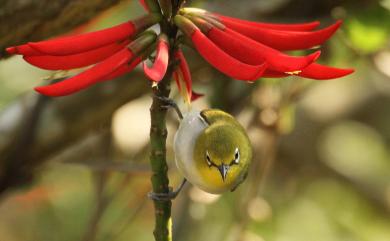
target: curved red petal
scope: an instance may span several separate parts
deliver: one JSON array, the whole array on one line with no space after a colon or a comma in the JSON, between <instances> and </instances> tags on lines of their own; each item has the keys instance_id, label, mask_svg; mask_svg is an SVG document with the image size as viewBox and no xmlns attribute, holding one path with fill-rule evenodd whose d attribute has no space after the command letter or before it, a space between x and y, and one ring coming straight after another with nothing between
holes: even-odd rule
<instances>
[{"instance_id":1,"label":"curved red petal","mask_svg":"<svg viewBox=\"0 0 390 241\"><path fill-rule=\"evenodd\" d=\"M106 76L100 81L98 82L101 82L117 78L132 71L136 66L142 62L142 57L136 57L131 63L127 63L123 64L113 72Z\"/></svg>"},{"instance_id":2,"label":"curved red petal","mask_svg":"<svg viewBox=\"0 0 390 241\"><path fill-rule=\"evenodd\" d=\"M106 76L115 71L123 65L131 60L134 54L127 48L125 48L110 57L87 70L75 76L60 82L46 86L36 87L35 90L42 94L49 96L63 96L71 94L86 88L100 81L104 80Z\"/></svg>"},{"instance_id":3,"label":"curved red petal","mask_svg":"<svg viewBox=\"0 0 390 241\"><path fill-rule=\"evenodd\" d=\"M199 93L195 92L191 89L189 92L187 88L185 93L183 93L181 85L182 82L184 81L187 86L187 82L184 78L184 75L181 70L180 67L179 69L175 70L173 74L175 81L179 91L182 95L183 99L188 103L196 100L204 96L204 94ZM192 87L192 84L191 85Z\"/></svg>"},{"instance_id":4,"label":"curved red petal","mask_svg":"<svg viewBox=\"0 0 390 241\"><path fill-rule=\"evenodd\" d=\"M254 27L259 28L264 28L277 30L298 31L309 31L314 29L320 25L320 21L315 21L306 23L294 24L277 24L271 23L257 22L245 20L240 19L222 15L221 14L213 13L220 21L225 24L228 23L235 23Z\"/></svg>"},{"instance_id":5,"label":"curved red petal","mask_svg":"<svg viewBox=\"0 0 390 241\"><path fill-rule=\"evenodd\" d=\"M44 53L38 51L32 48L27 44L23 44L25 45L22 45L10 47L6 49L7 53L12 54L16 54L28 56L44 55Z\"/></svg>"},{"instance_id":6,"label":"curved red petal","mask_svg":"<svg viewBox=\"0 0 390 241\"><path fill-rule=\"evenodd\" d=\"M179 68L179 70L175 71L174 74L175 80L177 84L179 91L181 91L181 86L180 77L181 75L186 86L187 96L188 96L190 100L188 101L194 101L203 96L205 95L197 93L192 90L192 79L188 63L187 62L182 51L183 50L179 50L175 52L175 58L180 61Z\"/></svg>"},{"instance_id":7,"label":"curved red petal","mask_svg":"<svg viewBox=\"0 0 390 241\"><path fill-rule=\"evenodd\" d=\"M175 70L173 74L174 79L178 88L178 89L180 93L182 89L179 75L178 70Z\"/></svg>"},{"instance_id":8,"label":"curved red petal","mask_svg":"<svg viewBox=\"0 0 390 241\"><path fill-rule=\"evenodd\" d=\"M323 80L338 78L343 77L347 75L351 74L355 71L352 69L343 69L326 66L314 63L310 65L302 71L299 75L299 76L312 79Z\"/></svg>"},{"instance_id":9,"label":"curved red petal","mask_svg":"<svg viewBox=\"0 0 390 241\"><path fill-rule=\"evenodd\" d=\"M183 91L182 85L184 81L184 84L186 84L184 80L183 74L180 68L179 68L175 70L173 74L174 79L178 88L178 90L183 99L185 103L190 103L191 101L191 97L192 91L188 92L187 88Z\"/></svg>"},{"instance_id":10,"label":"curved red petal","mask_svg":"<svg viewBox=\"0 0 390 241\"><path fill-rule=\"evenodd\" d=\"M18 51L17 50L16 46L14 46L6 48L6 52L11 55L13 54L17 54Z\"/></svg>"},{"instance_id":11,"label":"curved red petal","mask_svg":"<svg viewBox=\"0 0 390 241\"><path fill-rule=\"evenodd\" d=\"M204 94L199 93L192 91L191 96L191 101L194 101L204 96Z\"/></svg>"},{"instance_id":12,"label":"curved red petal","mask_svg":"<svg viewBox=\"0 0 390 241\"><path fill-rule=\"evenodd\" d=\"M261 77L267 66L265 63L257 65L250 65L242 62L232 57L218 47L210 40L198 29L191 36L192 41L195 47L202 57L217 69L223 73L235 79L249 81L254 81Z\"/></svg>"},{"instance_id":13,"label":"curved red petal","mask_svg":"<svg viewBox=\"0 0 390 241\"><path fill-rule=\"evenodd\" d=\"M62 56L40 55L42 56L25 56L23 57L25 61L37 67L48 70L66 70L88 66L99 62L107 58L123 48L131 41L126 40L121 43L115 43L92 50L78 54Z\"/></svg>"},{"instance_id":14,"label":"curved red petal","mask_svg":"<svg viewBox=\"0 0 390 241\"><path fill-rule=\"evenodd\" d=\"M168 41L166 37L160 37L158 43L157 50L157 54L153 65L150 69L144 62L143 66L144 72L146 76L150 79L155 82L160 82L163 78L166 72L168 67L169 55L169 48Z\"/></svg>"},{"instance_id":15,"label":"curved red petal","mask_svg":"<svg viewBox=\"0 0 390 241\"><path fill-rule=\"evenodd\" d=\"M322 80L327 80L331 79L340 78L353 73L355 71L352 69L346 69L336 68L315 63L313 63L296 75L298 76L311 79ZM276 78L289 76L289 74L274 71L270 70L266 70L264 74L264 77Z\"/></svg>"},{"instance_id":16,"label":"curved red petal","mask_svg":"<svg viewBox=\"0 0 390 241\"><path fill-rule=\"evenodd\" d=\"M175 52L175 58L180 62L179 64L179 68L183 76L183 79L186 86L187 95L191 98L190 99L192 98L192 79L189 66L183 53L182 50L179 49L179 50ZM180 91L180 87L179 85L179 89Z\"/></svg>"},{"instance_id":17,"label":"curved red petal","mask_svg":"<svg viewBox=\"0 0 390 241\"><path fill-rule=\"evenodd\" d=\"M256 41L264 44L273 48L280 50L294 50L307 49L319 45L323 43L331 37L341 25L342 21L339 20L334 24L326 28L319 30L311 32L287 31L278 30L270 29L258 28L251 26L233 22L229 22L223 23L228 27Z\"/></svg>"},{"instance_id":18,"label":"curved red petal","mask_svg":"<svg viewBox=\"0 0 390 241\"><path fill-rule=\"evenodd\" d=\"M113 43L117 41L122 41L127 38L133 35L136 31L134 24L130 21L113 27L102 30L79 35L63 37L45 41L32 43L28 43L31 47L41 52L45 53L49 55L71 55L91 50Z\"/></svg>"},{"instance_id":19,"label":"curved red petal","mask_svg":"<svg viewBox=\"0 0 390 241\"><path fill-rule=\"evenodd\" d=\"M268 68L280 72L287 72L301 70L315 61L320 56L320 50L310 55L301 57L289 56L277 50L271 48L253 40L230 29L221 30L215 27L213 27L206 35L218 46L233 57L247 64L256 65L266 62L268 64Z\"/></svg>"}]
</instances>

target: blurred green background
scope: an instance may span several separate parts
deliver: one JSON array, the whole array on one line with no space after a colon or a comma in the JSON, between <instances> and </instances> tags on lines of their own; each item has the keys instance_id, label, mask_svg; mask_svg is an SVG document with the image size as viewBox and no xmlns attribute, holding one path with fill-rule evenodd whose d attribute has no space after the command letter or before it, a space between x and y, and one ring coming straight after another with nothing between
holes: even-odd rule
<instances>
[{"instance_id":1,"label":"blurred green background","mask_svg":"<svg viewBox=\"0 0 390 241\"><path fill-rule=\"evenodd\" d=\"M254 148L254 163L247 181L235 192L217 196L207 194L189 185L173 203L174 240L183 241L205 240L210 241L390 241L390 1L358 0L354 1L268 0L217 0L211 1L190 1L194 6L245 19L274 22L299 22L320 20L324 27L338 19L344 19L344 25L322 48L321 63L342 68L354 68L357 72L345 78L321 82L293 77L282 79L263 79L254 84L247 84L229 79L216 71L199 57L193 50L186 48L185 53L190 63L197 92L205 93L206 97L195 102L192 108L218 107L233 114L247 129ZM128 84L129 91L140 93L128 103L112 105L82 97L102 90L93 88L78 96L52 100L39 128L39 136L33 144L39 149L46 145L45 158L28 167L33 168L35 176L28 184L7 193L0 198L0 241L140 241L153 239L154 212L152 204L146 197L150 189L148 162L148 145L150 92L137 82L136 78L144 78L138 70L118 82ZM9 130L15 128L15 122L23 113L23 106L30 106L37 97L32 88L43 83L43 78L52 74L27 65L19 56L0 61L0 161L5 160L4 147L10 140ZM136 1L125 1L97 18L86 30L98 29L116 24L143 14L143 10ZM176 187L181 178L175 169L171 146L178 123L173 113L169 119L169 135L168 139L171 185ZM172 85L173 96L186 111L176 87ZM108 97L115 82L103 84ZM77 127L79 118L87 121L90 128ZM60 137L65 139L50 147L50 142ZM74 126L64 126L59 120L66 120ZM77 108L87 108L88 112L78 112ZM33 143L25 142L25 149ZM68 142L67 135L74 137ZM120 98L114 95L109 98ZM146 79L140 81L147 84Z\"/></svg>"}]
</instances>

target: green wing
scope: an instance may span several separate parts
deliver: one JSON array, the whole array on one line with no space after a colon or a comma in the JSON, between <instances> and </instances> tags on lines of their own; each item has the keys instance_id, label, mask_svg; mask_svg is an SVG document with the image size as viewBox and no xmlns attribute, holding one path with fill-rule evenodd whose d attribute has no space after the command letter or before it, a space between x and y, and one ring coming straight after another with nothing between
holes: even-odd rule
<instances>
[{"instance_id":1,"label":"green wing","mask_svg":"<svg viewBox=\"0 0 390 241\"><path fill-rule=\"evenodd\" d=\"M216 109L208 109L201 111L201 113L200 114L204 120L210 125L211 125L217 122L226 122L230 124L234 125L240 128L240 130L244 131L245 132L244 128L241 125L233 116L223 111Z\"/></svg>"}]
</instances>

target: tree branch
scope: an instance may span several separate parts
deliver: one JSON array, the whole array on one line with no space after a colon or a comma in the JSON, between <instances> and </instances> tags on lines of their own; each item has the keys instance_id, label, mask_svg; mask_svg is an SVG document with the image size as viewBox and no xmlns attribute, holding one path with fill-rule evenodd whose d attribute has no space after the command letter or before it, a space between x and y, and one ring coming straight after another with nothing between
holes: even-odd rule
<instances>
[{"instance_id":1,"label":"tree branch","mask_svg":"<svg viewBox=\"0 0 390 241\"><path fill-rule=\"evenodd\" d=\"M91 0L87 1L73 0L59 0L55 1L49 0L26 0L22 1L8 0L2 0L0 4L1 5L0 14L0 58L5 55L4 49L9 46L12 46L30 41L42 40L52 36L67 32L84 23L91 19L102 11L119 3L121 0Z\"/></svg>"},{"instance_id":2,"label":"tree branch","mask_svg":"<svg viewBox=\"0 0 390 241\"><path fill-rule=\"evenodd\" d=\"M11 188L28 183L31 179L36 169L48 158L63 150L91 132L101 128L109 124L112 114L115 110L124 104L143 95L150 88L141 73L133 72L130 79L125 77L112 81L99 84L87 90L71 96L54 99L47 99L44 108L39 108L39 114L35 105L38 95L33 93L25 95L11 105L0 114L0 196L5 191ZM35 129L35 134L27 136L22 133ZM33 123L28 116L35 116Z\"/></svg>"}]
</instances>

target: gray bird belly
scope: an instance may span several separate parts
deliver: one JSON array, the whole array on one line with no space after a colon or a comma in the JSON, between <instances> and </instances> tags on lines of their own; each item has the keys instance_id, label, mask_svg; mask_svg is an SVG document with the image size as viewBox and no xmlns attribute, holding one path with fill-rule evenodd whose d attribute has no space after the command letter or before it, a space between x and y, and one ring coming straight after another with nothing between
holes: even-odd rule
<instances>
[{"instance_id":1,"label":"gray bird belly","mask_svg":"<svg viewBox=\"0 0 390 241\"><path fill-rule=\"evenodd\" d=\"M200 111L192 111L186 114L185 114L175 135L174 142L174 148L176 163L179 170L189 181L193 183L197 183L201 182L199 173L198 172L193 159L193 153L196 141L197 138L208 125L203 119L200 115Z\"/></svg>"}]
</instances>

